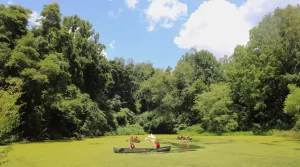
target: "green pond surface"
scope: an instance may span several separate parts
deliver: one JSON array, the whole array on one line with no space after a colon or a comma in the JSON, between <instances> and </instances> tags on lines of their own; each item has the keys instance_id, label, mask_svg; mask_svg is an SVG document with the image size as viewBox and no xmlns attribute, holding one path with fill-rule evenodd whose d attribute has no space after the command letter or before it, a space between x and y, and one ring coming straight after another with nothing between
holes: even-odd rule
<instances>
[{"instance_id":1,"label":"green pond surface","mask_svg":"<svg viewBox=\"0 0 300 167\"><path fill-rule=\"evenodd\" d=\"M171 152L165 153L143 153L135 154L113 153L113 147L129 147L129 136L123 136L105 137L89 139L85 139L82 141L69 140L61 141L54 141L31 143L16 143L11 146L13 150L9 153L7 159L9 161L2 165L4 167L115 167L177 167L247 167L300 167L300 140L280 137L254 136L226 136L214 137L192 136L193 140L188 143L188 144L176 139L176 135L155 135L160 141L162 146L172 146ZM144 147L152 147L152 143L147 143L143 140L146 136L139 136L141 143L135 143L137 148ZM4 149L3 145L0 149Z\"/></svg>"}]
</instances>

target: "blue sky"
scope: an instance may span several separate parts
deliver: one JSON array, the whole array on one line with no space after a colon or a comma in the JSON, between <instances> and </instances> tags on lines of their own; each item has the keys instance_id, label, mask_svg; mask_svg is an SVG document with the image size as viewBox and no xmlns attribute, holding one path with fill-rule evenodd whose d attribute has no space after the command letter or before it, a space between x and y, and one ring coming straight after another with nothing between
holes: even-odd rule
<instances>
[{"instance_id":1,"label":"blue sky","mask_svg":"<svg viewBox=\"0 0 300 167\"><path fill-rule=\"evenodd\" d=\"M248 40L248 31L267 13L272 11L277 7L284 7L288 4L297 4L300 0L265 0L262 2L259 0L211 0L209 1L197 0L98 0L73 1L67 0L43 0L35 1L13 0L8 3L19 4L38 13L42 10L44 4L56 2L60 4L61 13L65 16L77 14L83 19L88 20L93 24L94 28L100 35L100 42L106 45L106 51L109 59L116 57L132 58L137 62L142 62L149 61L153 63L154 67L165 68L169 65L173 68L176 66L177 62L185 52L189 52L191 47L195 47L198 49L209 49L218 59L225 54L230 55L237 44L246 44ZM0 0L0 4L7 4L8 0Z\"/></svg>"}]
</instances>

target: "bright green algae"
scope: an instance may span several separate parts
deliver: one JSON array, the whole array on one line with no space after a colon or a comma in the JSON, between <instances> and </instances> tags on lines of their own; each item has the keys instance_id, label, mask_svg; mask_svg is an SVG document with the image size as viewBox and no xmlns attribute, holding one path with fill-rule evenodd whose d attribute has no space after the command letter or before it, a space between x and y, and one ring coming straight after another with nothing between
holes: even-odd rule
<instances>
[{"instance_id":1,"label":"bright green algae","mask_svg":"<svg viewBox=\"0 0 300 167\"><path fill-rule=\"evenodd\" d=\"M8 155L8 162L2 165L5 167L102 167L107 167L114 166L119 167L123 166L138 167L146 166L151 167L175 167L179 166L186 167L206 167L211 166L234 167L253 166L262 167L266 166L275 167L282 167L287 166L292 167L300 166L300 140L280 137L252 136L192 136L193 140L187 145L176 139L176 135L155 135L161 142L161 146L171 145L173 149L168 153L153 153L131 154L117 154L113 152L113 147L129 147L129 136L119 136L88 139L81 141L68 140L60 141L53 141L34 143L17 143L12 146L13 150ZM136 147L152 147L152 143L146 143L143 139L147 136L139 136L142 143L135 143Z\"/></svg>"}]
</instances>

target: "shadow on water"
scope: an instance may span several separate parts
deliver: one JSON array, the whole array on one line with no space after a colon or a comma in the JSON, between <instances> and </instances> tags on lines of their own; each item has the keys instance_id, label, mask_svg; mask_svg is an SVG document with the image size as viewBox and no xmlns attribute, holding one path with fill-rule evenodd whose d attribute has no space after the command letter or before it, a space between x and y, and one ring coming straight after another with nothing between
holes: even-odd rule
<instances>
[{"instance_id":1,"label":"shadow on water","mask_svg":"<svg viewBox=\"0 0 300 167\"><path fill-rule=\"evenodd\" d=\"M170 138L158 139L159 138L155 139L161 142L160 143L164 142L169 143L171 142L167 142L171 140L172 141L188 141L186 140L182 140L175 138ZM187 140L190 142L197 143L198 142L202 142L202 140L200 139L196 139L192 138L192 140Z\"/></svg>"},{"instance_id":2,"label":"shadow on water","mask_svg":"<svg viewBox=\"0 0 300 167\"><path fill-rule=\"evenodd\" d=\"M300 152L300 148L294 148L294 150L299 150Z\"/></svg>"},{"instance_id":3,"label":"shadow on water","mask_svg":"<svg viewBox=\"0 0 300 167\"><path fill-rule=\"evenodd\" d=\"M261 143L259 144L270 145L277 145L279 144L269 143Z\"/></svg>"},{"instance_id":4,"label":"shadow on water","mask_svg":"<svg viewBox=\"0 0 300 167\"><path fill-rule=\"evenodd\" d=\"M53 143L72 142L77 142L84 141L84 140L68 139L61 139L59 140L49 140L33 141L21 141L17 143L20 144L42 144Z\"/></svg>"},{"instance_id":5,"label":"shadow on water","mask_svg":"<svg viewBox=\"0 0 300 167\"><path fill-rule=\"evenodd\" d=\"M274 142L283 142L281 141L271 141Z\"/></svg>"},{"instance_id":6,"label":"shadow on water","mask_svg":"<svg viewBox=\"0 0 300 167\"><path fill-rule=\"evenodd\" d=\"M234 140L227 140L223 141L215 141L203 142L203 144L208 144L206 145L213 144L226 144L234 142Z\"/></svg>"},{"instance_id":7,"label":"shadow on water","mask_svg":"<svg viewBox=\"0 0 300 167\"><path fill-rule=\"evenodd\" d=\"M286 139L284 140L282 141L289 141L300 142L300 139Z\"/></svg>"},{"instance_id":8,"label":"shadow on water","mask_svg":"<svg viewBox=\"0 0 300 167\"><path fill-rule=\"evenodd\" d=\"M89 145L97 145L102 144L104 143L89 143Z\"/></svg>"},{"instance_id":9,"label":"shadow on water","mask_svg":"<svg viewBox=\"0 0 300 167\"><path fill-rule=\"evenodd\" d=\"M176 143L170 142L168 143L172 145L172 148L170 152L165 152L168 153L181 153L189 151L195 151L199 149L203 149L205 148L204 146L200 146L191 144L181 143Z\"/></svg>"},{"instance_id":10,"label":"shadow on water","mask_svg":"<svg viewBox=\"0 0 300 167\"><path fill-rule=\"evenodd\" d=\"M160 143L163 144L171 144L171 142L167 141L165 141L161 140Z\"/></svg>"}]
</instances>

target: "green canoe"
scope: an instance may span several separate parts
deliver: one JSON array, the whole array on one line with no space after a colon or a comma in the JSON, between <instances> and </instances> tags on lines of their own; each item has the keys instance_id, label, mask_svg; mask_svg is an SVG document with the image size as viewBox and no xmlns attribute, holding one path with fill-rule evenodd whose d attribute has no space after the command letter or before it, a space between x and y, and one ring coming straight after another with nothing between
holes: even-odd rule
<instances>
[{"instance_id":1,"label":"green canoe","mask_svg":"<svg viewBox=\"0 0 300 167\"><path fill-rule=\"evenodd\" d=\"M137 148L133 149L127 148L118 148L114 147L113 149L114 153L138 153L153 152L167 152L171 150L171 146L165 146L158 149L154 148Z\"/></svg>"},{"instance_id":2,"label":"green canoe","mask_svg":"<svg viewBox=\"0 0 300 167\"><path fill-rule=\"evenodd\" d=\"M177 138L177 139L182 140L192 140L192 138L187 138L189 139L185 138L187 139L181 139L179 135Z\"/></svg>"},{"instance_id":3,"label":"green canoe","mask_svg":"<svg viewBox=\"0 0 300 167\"><path fill-rule=\"evenodd\" d=\"M140 143L140 140L139 139L137 140L130 139L130 142Z\"/></svg>"}]
</instances>

